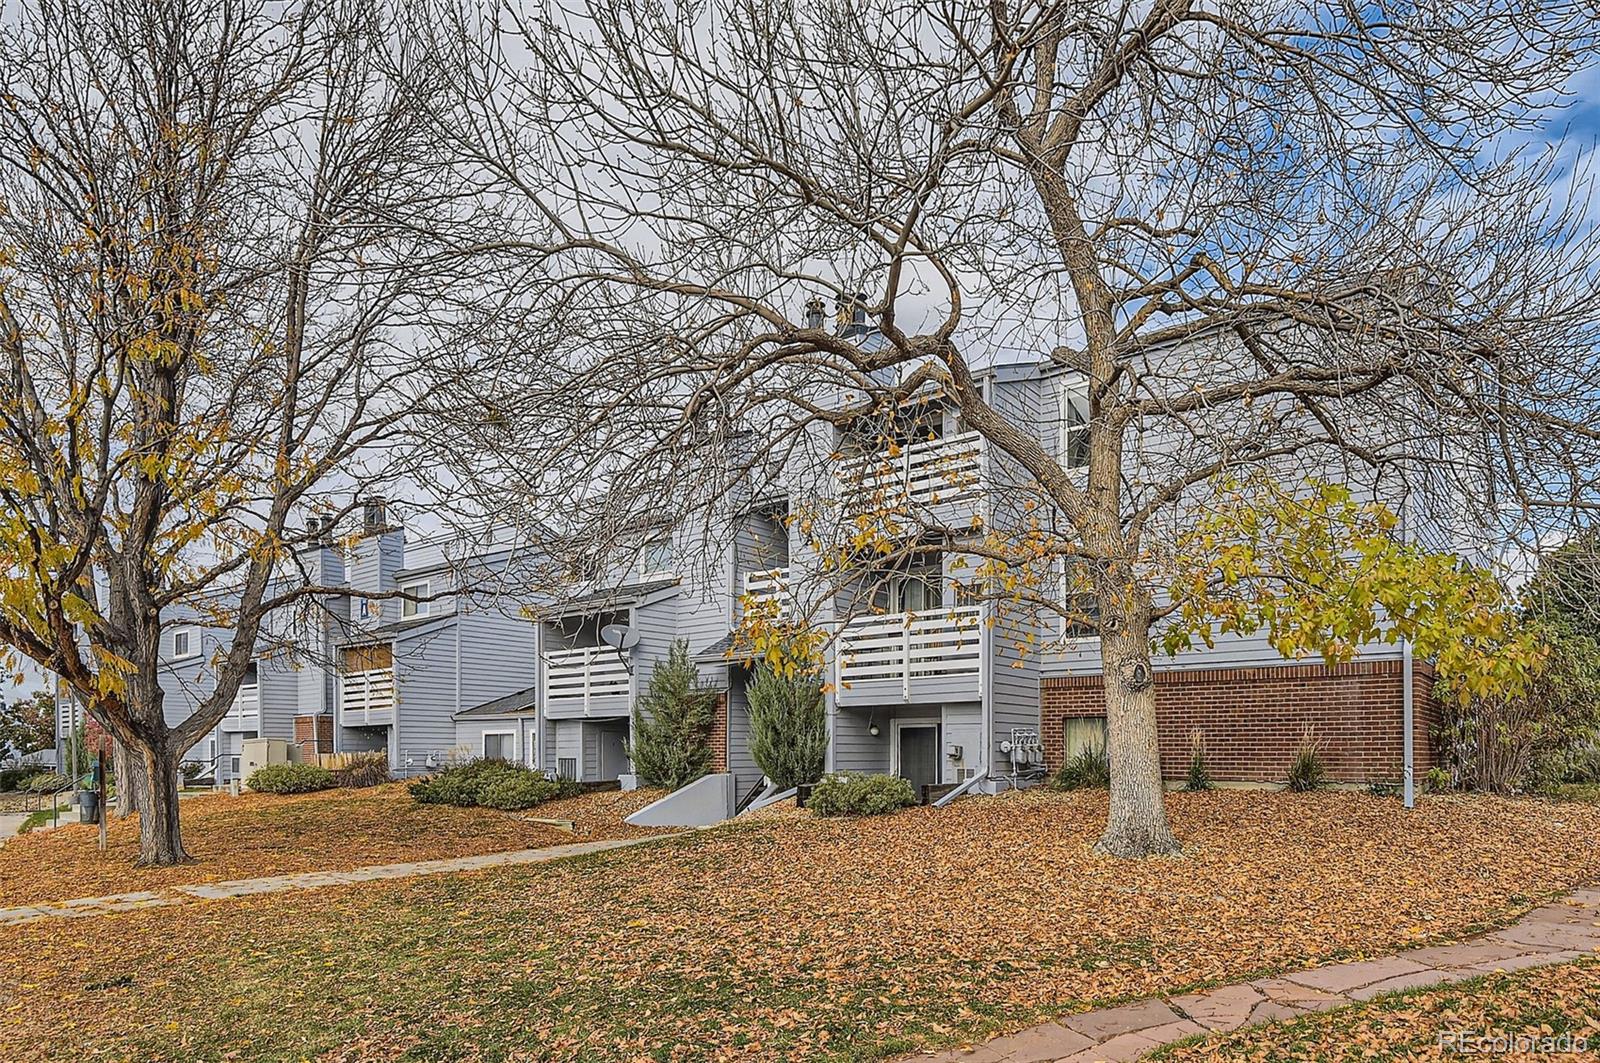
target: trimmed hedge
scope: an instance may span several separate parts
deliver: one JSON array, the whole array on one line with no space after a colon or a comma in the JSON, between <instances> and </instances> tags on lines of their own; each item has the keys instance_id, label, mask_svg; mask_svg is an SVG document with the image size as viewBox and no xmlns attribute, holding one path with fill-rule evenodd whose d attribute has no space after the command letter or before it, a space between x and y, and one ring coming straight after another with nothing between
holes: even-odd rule
<instances>
[{"instance_id":1,"label":"trimmed hedge","mask_svg":"<svg viewBox=\"0 0 1600 1063\"><path fill-rule=\"evenodd\" d=\"M333 788L335 784L333 772L314 764L288 763L261 767L251 774L245 782L250 791L283 795L313 792Z\"/></svg>"},{"instance_id":2,"label":"trimmed hedge","mask_svg":"<svg viewBox=\"0 0 1600 1063\"><path fill-rule=\"evenodd\" d=\"M557 798L575 796L583 790L577 782L564 779L553 780L529 768L496 760L473 760L411 783L408 790L416 801L427 804L447 804L459 807L485 807L503 810L524 810Z\"/></svg>"},{"instance_id":3,"label":"trimmed hedge","mask_svg":"<svg viewBox=\"0 0 1600 1063\"><path fill-rule=\"evenodd\" d=\"M870 776L847 771L823 776L812 788L805 806L814 814L821 816L863 816L884 814L918 804L918 798L910 782L898 776L879 774Z\"/></svg>"}]
</instances>

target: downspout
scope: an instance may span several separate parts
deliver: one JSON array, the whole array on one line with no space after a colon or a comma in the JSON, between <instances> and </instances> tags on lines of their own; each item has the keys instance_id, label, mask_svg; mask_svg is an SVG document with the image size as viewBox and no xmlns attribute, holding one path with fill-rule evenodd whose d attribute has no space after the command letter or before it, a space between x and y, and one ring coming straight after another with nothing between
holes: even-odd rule
<instances>
[{"instance_id":1,"label":"downspout","mask_svg":"<svg viewBox=\"0 0 1600 1063\"><path fill-rule=\"evenodd\" d=\"M938 809L943 808L987 778L988 774L988 769L986 765L981 765L973 776L934 802L932 807Z\"/></svg>"},{"instance_id":2,"label":"downspout","mask_svg":"<svg viewBox=\"0 0 1600 1063\"><path fill-rule=\"evenodd\" d=\"M1414 745L1414 665L1412 641L1405 637L1402 641L1402 693L1403 801L1405 809L1415 808ZM1411 538L1410 503L1409 491L1402 497L1401 512L1402 542L1410 546Z\"/></svg>"}]
</instances>

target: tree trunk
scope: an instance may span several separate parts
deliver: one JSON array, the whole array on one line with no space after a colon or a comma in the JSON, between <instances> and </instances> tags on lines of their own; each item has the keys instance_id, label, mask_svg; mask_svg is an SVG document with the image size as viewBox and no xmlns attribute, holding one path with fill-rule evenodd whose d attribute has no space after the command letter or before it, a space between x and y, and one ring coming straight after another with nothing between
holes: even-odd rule
<instances>
[{"instance_id":1,"label":"tree trunk","mask_svg":"<svg viewBox=\"0 0 1600 1063\"><path fill-rule=\"evenodd\" d=\"M113 813L120 819L139 811L138 797L145 785L142 758L135 755L124 742L115 741L113 748L113 772L116 785Z\"/></svg>"},{"instance_id":2,"label":"tree trunk","mask_svg":"<svg viewBox=\"0 0 1600 1063\"><path fill-rule=\"evenodd\" d=\"M143 751L142 785L137 800L140 813L140 851L137 866L168 866L186 862L190 859L183 846L179 822L179 754L165 748L157 749L148 748Z\"/></svg>"},{"instance_id":3,"label":"tree trunk","mask_svg":"<svg viewBox=\"0 0 1600 1063\"><path fill-rule=\"evenodd\" d=\"M1166 819L1157 735L1156 705L1147 625L1134 623L1102 634L1104 692L1107 717L1110 776L1110 806L1106 830L1094 850L1112 856L1134 858L1176 853L1180 849Z\"/></svg>"}]
</instances>

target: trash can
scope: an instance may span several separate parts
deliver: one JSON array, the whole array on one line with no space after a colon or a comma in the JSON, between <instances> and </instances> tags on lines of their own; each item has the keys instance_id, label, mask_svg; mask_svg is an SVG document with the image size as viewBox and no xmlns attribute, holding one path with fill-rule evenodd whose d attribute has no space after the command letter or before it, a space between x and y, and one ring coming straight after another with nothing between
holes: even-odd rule
<instances>
[{"instance_id":1,"label":"trash can","mask_svg":"<svg viewBox=\"0 0 1600 1063\"><path fill-rule=\"evenodd\" d=\"M80 823L89 824L98 822L98 794L94 791L81 791L77 796Z\"/></svg>"}]
</instances>

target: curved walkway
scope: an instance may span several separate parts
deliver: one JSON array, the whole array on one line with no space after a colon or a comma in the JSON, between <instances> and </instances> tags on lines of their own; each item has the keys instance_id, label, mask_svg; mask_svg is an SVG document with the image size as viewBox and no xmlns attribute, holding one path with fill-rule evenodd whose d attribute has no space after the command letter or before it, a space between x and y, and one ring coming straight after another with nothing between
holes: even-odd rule
<instances>
[{"instance_id":1,"label":"curved walkway","mask_svg":"<svg viewBox=\"0 0 1600 1063\"><path fill-rule=\"evenodd\" d=\"M496 867L544 862L651 842L672 835L653 835L639 838L603 840L455 858L369 866L343 871L307 872L193 885L184 885L155 890L76 899L0 909L0 927L56 918L80 918L133 910L288 891L299 891L346 884L407 878Z\"/></svg>"},{"instance_id":2,"label":"curved walkway","mask_svg":"<svg viewBox=\"0 0 1600 1063\"><path fill-rule=\"evenodd\" d=\"M1345 1006L1384 994L1476 978L1486 974L1568 962L1600 949L1600 889L1591 887L1535 910L1507 928L1452 945L1415 949L1372 960L1331 965L1180 996L1151 999L1117 1007L1077 1014L963 1051L905 1057L923 1063L1126 1063L1162 1046L1199 1034L1232 1030Z\"/></svg>"}]
</instances>

